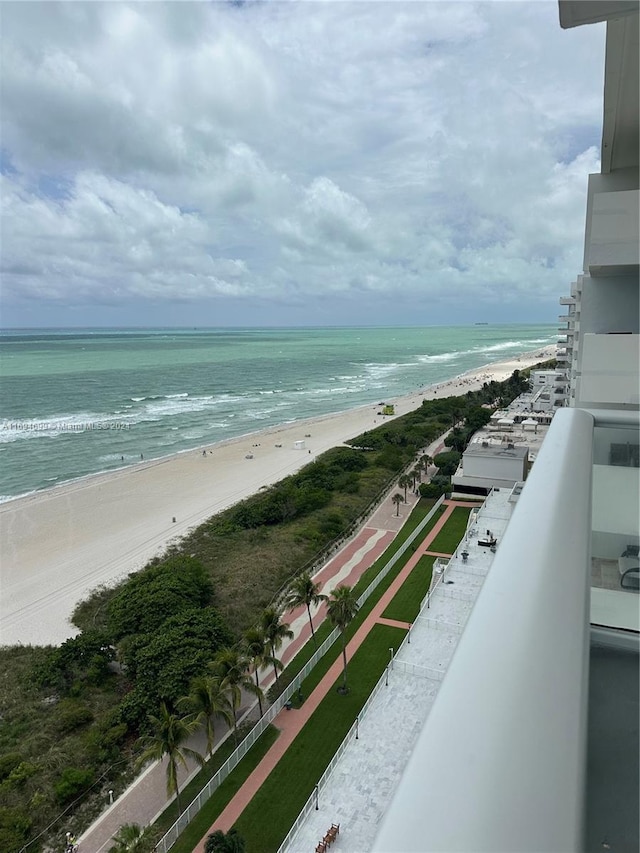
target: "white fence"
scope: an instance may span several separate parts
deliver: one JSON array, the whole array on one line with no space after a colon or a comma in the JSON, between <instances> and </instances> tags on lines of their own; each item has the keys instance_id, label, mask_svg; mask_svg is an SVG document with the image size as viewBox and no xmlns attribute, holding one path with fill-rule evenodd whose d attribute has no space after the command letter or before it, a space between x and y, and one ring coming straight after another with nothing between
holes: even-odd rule
<instances>
[{"instance_id":1,"label":"white fence","mask_svg":"<svg viewBox=\"0 0 640 853\"><path fill-rule=\"evenodd\" d=\"M265 713L224 764L208 782L159 842L156 847L156 853L167 853L182 832L198 813L203 806L284 707L317 663L326 653L340 635L339 629L334 629L303 668L273 704ZM358 606L361 607L423 530L436 513L444 501L444 496L441 496L429 512L392 557L358 599ZM380 686L380 681L362 709L361 716ZM351 734L350 732L329 767L333 766Z\"/></svg>"},{"instance_id":2,"label":"white fence","mask_svg":"<svg viewBox=\"0 0 640 853\"><path fill-rule=\"evenodd\" d=\"M432 679L438 681L442 681L446 670L440 670L432 667L421 665L406 661L401 660L396 657L393 662L393 672L402 672L408 675Z\"/></svg>"}]
</instances>

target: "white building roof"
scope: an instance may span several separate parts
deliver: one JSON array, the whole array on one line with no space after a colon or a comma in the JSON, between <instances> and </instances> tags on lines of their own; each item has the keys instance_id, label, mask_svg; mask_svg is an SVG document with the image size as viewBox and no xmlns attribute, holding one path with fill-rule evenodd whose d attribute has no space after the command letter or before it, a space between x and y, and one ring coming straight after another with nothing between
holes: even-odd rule
<instances>
[{"instance_id":1,"label":"white building roof","mask_svg":"<svg viewBox=\"0 0 640 853\"><path fill-rule=\"evenodd\" d=\"M481 456L495 458L527 458L529 451L529 446L523 445L510 447L503 444L498 445L485 442L475 442L470 444L464 452L463 456Z\"/></svg>"}]
</instances>

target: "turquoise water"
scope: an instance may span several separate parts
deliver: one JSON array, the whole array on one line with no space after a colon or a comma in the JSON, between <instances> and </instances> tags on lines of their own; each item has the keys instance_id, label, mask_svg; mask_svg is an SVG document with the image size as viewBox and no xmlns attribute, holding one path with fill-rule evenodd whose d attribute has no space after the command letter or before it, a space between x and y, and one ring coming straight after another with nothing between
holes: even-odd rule
<instances>
[{"instance_id":1,"label":"turquoise water","mask_svg":"<svg viewBox=\"0 0 640 853\"><path fill-rule=\"evenodd\" d=\"M138 462L141 454L151 459L291 421L381 401L454 376L472 368L555 342L556 330L551 326L492 326L401 328L368 328L81 330L10 330L0 334L1 395L0 442L0 499L52 486L68 480Z\"/></svg>"}]
</instances>

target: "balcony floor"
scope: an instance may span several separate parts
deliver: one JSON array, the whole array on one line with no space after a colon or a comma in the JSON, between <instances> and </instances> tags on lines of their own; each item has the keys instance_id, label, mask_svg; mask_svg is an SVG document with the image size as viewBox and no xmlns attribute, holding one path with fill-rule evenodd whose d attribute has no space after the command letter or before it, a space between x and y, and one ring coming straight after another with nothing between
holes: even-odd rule
<instances>
[{"instance_id":1,"label":"balcony floor","mask_svg":"<svg viewBox=\"0 0 640 853\"><path fill-rule=\"evenodd\" d=\"M640 814L639 759L639 653L596 645L592 645L590 655L589 715L588 733L586 819L586 853L601 853L605 849L617 853L636 853L640 848L639 825Z\"/></svg>"}]
</instances>

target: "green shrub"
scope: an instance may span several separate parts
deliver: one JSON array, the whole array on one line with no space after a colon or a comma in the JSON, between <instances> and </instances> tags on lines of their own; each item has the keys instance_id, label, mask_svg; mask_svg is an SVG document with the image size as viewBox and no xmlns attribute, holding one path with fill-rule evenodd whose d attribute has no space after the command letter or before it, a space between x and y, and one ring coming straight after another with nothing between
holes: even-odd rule
<instances>
[{"instance_id":1,"label":"green shrub","mask_svg":"<svg viewBox=\"0 0 640 853\"><path fill-rule=\"evenodd\" d=\"M457 451L451 451L438 454L434 457L434 464L438 467L440 474L447 476L455 474L461 458L461 453Z\"/></svg>"},{"instance_id":2,"label":"green shrub","mask_svg":"<svg viewBox=\"0 0 640 853\"><path fill-rule=\"evenodd\" d=\"M131 638L123 652L123 657L128 669L129 676L135 679L136 688L146 699L147 707L156 707L161 700L173 702L187 693L192 679L203 672L218 650L232 644L232 636L219 614L212 607L201 610L189 610L165 620L162 630L152 634L144 634Z\"/></svg>"},{"instance_id":3,"label":"green shrub","mask_svg":"<svg viewBox=\"0 0 640 853\"><path fill-rule=\"evenodd\" d=\"M15 767L7 777L0 784L0 790L7 790L20 787L30 778L38 772L38 767L34 764L27 761L23 761Z\"/></svg>"},{"instance_id":4,"label":"green shrub","mask_svg":"<svg viewBox=\"0 0 640 853\"><path fill-rule=\"evenodd\" d=\"M244 853L245 849L245 844L243 839L237 831L232 828L226 834L219 829L208 835L204 846L205 853Z\"/></svg>"},{"instance_id":5,"label":"green shrub","mask_svg":"<svg viewBox=\"0 0 640 853\"><path fill-rule=\"evenodd\" d=\"M119 756L120 746L128 734L129 730L125 721L105 728L103 724L88 731L84 741L88 754L94 762L109 763L116 761Z\"/></svg>"},{"instance_id":6,"label":"green shrub","mask_svg":"<svg viewBox=\"0 0 640 853\"><path fill-rule=\"evenodd\" d=\"M80 683L80 687L75 692L82 692L82 681L91 681L99 670L106 675L109 661L113 660L115 653L105 633L100 631L86 631L64 642L57 648L51 650L41 662L34 667L34 680L41 686L54 686L65 692L70 692L74 684Z\"/></svg>"},{"instance_id":7,"label":"green shrub","mask_svg":"<svg viewBox=\"0 0 640 853\"><path fill-rule=\"evenodd\" d=\"M23 759L20 753L15 752L13 753L7 753L4 755L0 756L0 782L9 776L14 769L22 763Z\"/></svg>"},{"instance_id":8,"label":"green shrub","mask_svg":"<svg viewBox=\"0 0 640 853\"><path fill-rule=\"evenodd\" d=\"M31 819L27 813L19 808L14 808L0 807L0 849L5 853L16 853L24 844L27 839L31 825Z\"/></svg>"},{"instance_id":9,"label":"green shrub","mask_svg":"<svg viewBox=\"0 0 640 853\"><path fill-rule=\"evenodd\" d=\"M114 642L128 635L150 633L156 630L169 618L183 611L206 606L211 600L212 586L207 573L199 561L187 556L175 556L131 576L115 595L108 605L108 628Z\"/></svg>"},{"instance_id":10,"label":"green shrub","mask_svg":"<svg viewBox=\"0 0 640 853\"><path fill-rule=\"evenodd\" d=\"M448 490L449 486L445 486L433 482L429 483L423 483L419 485L419 493L422 498L438 498Z\"/></svg>"},{"instance_id":11,"label":"green shrub","mask_svg":"<svg viewBox=\"0 0 640 853\"><path fill-rule=\"evenodd\" d=\"M91 770L69 767L62 771L59 781L54 784L54 792L57 799L61 804L66 804L74 799L89 788L93 782L94 778L94 774Z\"/></svg>"},{"instance_id":12,"label":"green shrub","mask_svg":"<svg viewBox=\"0 0 640 853\"><path fill-rule=\"evenodd\" d=\"M58 731L62 734L66 734L84 726L93 721L95 715L87 705L69 700L64 700L57 705L56 714L56 722Z\"/></svg>"}]
</instances>

